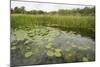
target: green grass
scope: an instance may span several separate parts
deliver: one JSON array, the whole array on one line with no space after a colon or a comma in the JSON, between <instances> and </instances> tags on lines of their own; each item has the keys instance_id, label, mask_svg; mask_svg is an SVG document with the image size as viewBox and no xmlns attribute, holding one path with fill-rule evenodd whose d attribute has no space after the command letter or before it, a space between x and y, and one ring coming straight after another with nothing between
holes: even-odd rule
<instances>
[{"instance_id":1,"label":"green grass","mask_svg":"<svg viewBox=\"0 0 100 67\"><path fill-rule=\"evenodd\" d=\"M35 25L41 25L45 26L56 27L63 30L70 31L70 30L80 33L80 34L88 36L94 38L95 36L94 37L95 31L94 32L95 28L95 17L93 16L69 16L55 15L31 15L27 14L29 15L23 14L12 14L11 17L11 28L14 29L21 29L19 28L24 29L27 27L33 28ZM92 32L92 36L91 34Z\"/></svg>"},{"instance_id":2,"label":"green grass","mask_svg":"<svg viewBox=\"0 0 100 67\"><path fill-rule=\"evenodd\" d=\"M94 26L94 21L95 21L93 16L65 16L51 15L23 15L19 14L21 15L14 14L16 15L11 15L12 28L17 28L21 26L21 27L24 26L31 26L29 27L36 25L42 25L51 26L55 26L70 27L75 27L80 28L78 27L85 28L93 28Z\"/></svg>"}]
</instances>

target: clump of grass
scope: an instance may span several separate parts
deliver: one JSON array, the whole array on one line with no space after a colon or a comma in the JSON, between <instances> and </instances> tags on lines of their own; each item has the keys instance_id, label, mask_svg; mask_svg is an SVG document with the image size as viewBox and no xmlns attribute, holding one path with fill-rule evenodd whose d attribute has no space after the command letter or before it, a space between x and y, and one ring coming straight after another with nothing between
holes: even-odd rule
<instances>
[{"instance_id":1,"label":"clump of grass","mask_svg":"<svg viewBox=\"0 0 100 67\"><path fill-rule=\"evenodd\" d=\"M70 27L79 28L94 28L95 24L94 20L95 20L94 16L65 16L51 15L18 15L15 14L11 15L11 27L15 29L16 28L22 27L23 28L28 26L29 27L34 27L36 25L51 26L67 27L72 28Z\"/></svg>"},{"instance_id":2,"label":"clump of grass","mask_svg":"<svg viewBox=\"0 0 100 67\"><path fill-rule=\"evenodd\" d=\"M25 15L21 14L12 14L11 17L11 28L14 29L21 29L25 30L34 29L36 25L37 26L44 26L55 27L65 31L75 31L75 32L84 36L87 36L93 38L91 39L95 39L95 30L94 32L95 28L95 17L93 16L68 16L54 15L27 15L23 14Z\"/></svg>"}]
</instances>

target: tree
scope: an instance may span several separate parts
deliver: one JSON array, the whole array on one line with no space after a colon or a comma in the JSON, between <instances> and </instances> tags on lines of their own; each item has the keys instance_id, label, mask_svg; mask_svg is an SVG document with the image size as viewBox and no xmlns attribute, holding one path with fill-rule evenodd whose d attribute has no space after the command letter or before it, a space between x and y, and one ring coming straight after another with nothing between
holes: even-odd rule
<instances>
[{"instance_id":1,"label":"tree","mask_svg":"<svg viewBox=\"0 0 100 67\"><path fill-rule=\"evenodd\" d=\"M14 13L20 13L21 12L19 8L17 7L14 8Z\"/></svg>"},{"instance_id":2,"label":"tree","mask_svg":"<svg viewBox=\"0 0 100 67\"><path fill-rule=\"evenodd\" d=\"M20 6L21 13L23 13L24 15L25 11L25 7L23 5L21 8Z\"/></svg>"},{"instance_id":3,"label":"tree","mask_svg":"<svg viewBox=\"0 0 100 67\"><path fill-rule=\"evenodd\" d=\"M73 15L84 16L94 16L95 14L95 7L86 7L82 9L80 8L75 9L77 8L73 9L60 9L57 11L53 11L47 12L40 10L36 10L26 11L24 6L20 7L19 9L19 7L15 7L13 10L11 7L11 13L15 13L28 14L35 14L33 15L40 14L50 14L57 15L55 14L60 15L72 15L75 16Z\"/></svg>"},{"instance_id":4,"label":"tree","mask_svg":"<svg viewBox=\"0 0 100 67\"><path fill-rule=\"evenodd\" d=\"M40 10L39 11L38 9L37 14L44 14L44 11Z\"/></svg>"},{"instance_id":5,"label":"tree","mask_svg":"<svg viewBox=\"0 0 100 67\"><path fill-rule=\"evenodd\" d=\"M11 9L11 13L13 13L13 9L11 7L10 11Z\"/></svg>"}]
</instances>

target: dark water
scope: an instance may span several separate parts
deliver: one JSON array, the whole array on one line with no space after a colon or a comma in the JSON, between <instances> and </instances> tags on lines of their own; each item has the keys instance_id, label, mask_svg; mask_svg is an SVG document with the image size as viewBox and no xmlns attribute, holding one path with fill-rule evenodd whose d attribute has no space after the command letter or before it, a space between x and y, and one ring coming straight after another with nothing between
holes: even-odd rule
<instances>
[{"instance_id":1,"label":"dark water","mask_svg":"<svg viewBox=\"0 0 100 67\"><path fill-rule=\"evenodd\" d=\"M11 65L14 66L27 65L34 64L32 65L39 64L43 64L60 63L77 62L83 62L84 60L86 61L94 61L95 59L95 41L89 37L83 36L80 34L76 34L76 32L68 31L62 31L58 29L54 28L47 27L45 28L38 28L34 29L29 31L21 30L12 31L11 38L11 45L14 46L14 43L17 48L15 49L11 49ZM46 49L45 46L52 43L53 48L52 46L50 49L54 49L58 49L58 48L62 50L61 57L57 57L53 56L54 57L48 57L47 53L49 49ZM26 51L27 53L26 47L32 48L29 50L32 52L32 56L27 58L24 55ZM94 34L89 34L90 33L85 31L85 29L80 29L85 32L84 33L84 34L86 33L87 34L88 33L89 35L89 36ZM30 33L29 32L31 31L31 34L35 34L33 36L29 36ZM71 53L71 57L69 56ZM74 31L74 28L73 29ZM88 57L88 60L87 59Z\"/></svg>"},{"instance_id":2,"label":"dark water","mask_svg":"<svg viewBox=\"0 0 100 67\"><path fill-rule=\"evenodd\" d=\"M60 29L64 31L68 31L66 32L71 31L73 31L77 34L81 34L83 36L89 37L93 39L94 41L95 39L95 28L83 28L79 27L81 28L69 27L56 26L50 26L52 27Z\"/></svg>"}]
</instances>

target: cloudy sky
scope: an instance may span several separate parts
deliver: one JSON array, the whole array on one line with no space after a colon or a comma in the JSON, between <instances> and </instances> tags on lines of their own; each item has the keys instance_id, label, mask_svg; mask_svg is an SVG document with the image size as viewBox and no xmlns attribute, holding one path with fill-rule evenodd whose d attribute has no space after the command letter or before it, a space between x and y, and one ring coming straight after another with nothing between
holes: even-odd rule
<instances>
[{"instance_id":1,"label":"cloudy sky","mask_svg":"<svg viewBox=\"0 0 100 67\"><path fill-rule=\"evenodd\" d=\"M80 5L72 5L62 4L58 4L44 3L39 3L33 2L29 2L15 1L11 1L11 8L15 8L17 5L17 7L21 7L24 6L26 10L41 10L49 12L50 11L56 11L60 9L69 9L78 8L82 8L86 7L86 6ZM88 6L88 7L92 7L90 6Z\"/></svg>"}]
</instances>

